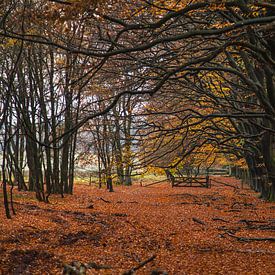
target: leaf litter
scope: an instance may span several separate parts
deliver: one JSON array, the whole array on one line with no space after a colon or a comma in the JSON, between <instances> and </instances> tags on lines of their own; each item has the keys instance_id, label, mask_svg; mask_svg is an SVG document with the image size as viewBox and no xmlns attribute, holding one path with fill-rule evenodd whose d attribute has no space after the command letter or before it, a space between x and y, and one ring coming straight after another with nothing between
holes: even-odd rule
<instances>
[{"instance_id":1,"label":"leaf litter","mask_svg":"<svg viewBox=\"0 0 275 275\"><path fill-rule=\"evenodd\" d=\"M275 274L275 251L274 247L275 233L275 214L274 204L259 199L257 194L246 187L241 190L239 181L232 178L218 178L227 185L213 182L211 189L188 187L171 188L167 182L148 187L141 187L137 184L130 187L117 186L114 193L88 185L76 185L74 195L67 196L63 199L56 195L50 196L50 204L43 204L35 201L31 192L17 192L15 204L17 215L11 220L5 219L3 206L1 204L0 223L0 274L61 274L64 266L79 262L87 267L87 274Z\"/></svg>"}]
</instances>

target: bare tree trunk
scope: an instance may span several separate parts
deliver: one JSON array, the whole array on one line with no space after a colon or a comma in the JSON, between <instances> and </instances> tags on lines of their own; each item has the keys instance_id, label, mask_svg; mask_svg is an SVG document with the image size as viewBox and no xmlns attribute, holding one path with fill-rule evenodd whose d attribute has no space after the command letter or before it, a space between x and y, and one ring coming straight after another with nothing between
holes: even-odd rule
<instances>
[{"instance_id":1,"label":"bare tree trunk","mask_svg":"<svg viewBox=\"0 0 275 275\"><path fill-rule=\"evenodd\" d=\"M2 154L2 180L3 190L4 204L6 216L9 219L11 219L11 214L10 214L8 198L7 186L6 167L7 152L8 140L7 114L8 107L9 103L9 99L7 99L5 108L4 119L4 137L2 149L3 153Z\"/></svg>"}]
</instances>

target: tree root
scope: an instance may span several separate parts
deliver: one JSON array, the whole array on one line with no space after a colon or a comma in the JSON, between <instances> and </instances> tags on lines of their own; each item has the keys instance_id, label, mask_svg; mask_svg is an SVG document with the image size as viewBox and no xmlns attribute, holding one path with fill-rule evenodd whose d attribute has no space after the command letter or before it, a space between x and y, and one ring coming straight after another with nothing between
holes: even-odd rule
<instances>
[{"instance_id":1,"label":"tree root","mask_svg":"<svg viewBox=\"0 0 275 275\"><path fill-rule=\"evenodd\" d=\"M123 275L132 275L138 270L144 266L148 263L152 261L156 258L156 255L154 255L152 256L146 260L142 262L138 265L129 270L124 272Z\"/></svg>"},{"instance_id":2,"label":"tree root","mask_svg":"<svg viewBox=\"0 0 275 275\"><path fill-rule=\"evenodd\" d=\"M197 223L202 225L206 225L207 224L203 221L197 218L193 217L192 220Z\"/></svg>"},{"instance_id":3,"label":"tree root","mask_svg":"<svg viewBox=\"0 0 275 275\"><path fill-rule=\"evenodd\" d=\"M224 233L238 240L239 241L245 242L256 241L266 241L275 242L275 238L271 237L262 237L264 238L259 237L255 237L253 238L249 237L245 237L235 236L234 234L227 232Z\"/></svg>"},{"instance_id":4,"label":"tree root","mask_svg":"<svg viewBox=\"0 0 275 275\"><path fill-rule=\"evenodd\" d=\"M103 199L105 198L100 197L99 199L106 203L112 203L110 201Z\"/></svg>"}]
</instances>

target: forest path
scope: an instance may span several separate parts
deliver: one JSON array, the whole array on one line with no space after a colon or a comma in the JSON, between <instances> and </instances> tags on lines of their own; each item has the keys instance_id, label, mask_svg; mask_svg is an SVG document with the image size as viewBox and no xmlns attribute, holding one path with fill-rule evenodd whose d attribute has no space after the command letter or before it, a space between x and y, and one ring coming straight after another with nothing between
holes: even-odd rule
<instances>
[{"instance_id":1,"label":"forest path","mask_svg":"<svg viewBox=\"0 0 275 275\"><path fill-rule=\"evenodd\" d=\"M105 190L85 185L76 185L74 196L67 196L64 200L55 195L50 198L51 204L42 204L35 201L33 194L25 192L15 192L15 205L18 215L11 220L5 220L2 204L0 211L0 274L60 274L63 264L78 261L85 263L94 262L96 268L108 265L111 269L89 269L88 274L121 274L154 255L155 259L138 270L135 274L149 274L154 270L161 270L173 274L275 274L275 251L274 247L275 213L274 204L260 200L255 193L247 188L241 189L238 180L218 177L218 180L229 185L214 182L211 189L191 187L172 188L166 183L148 187L141 187L137 185L129 187L115 187L115 192L110 193ZM271 238L268 242L261 239Z\"/></svg>"}]
</instances>

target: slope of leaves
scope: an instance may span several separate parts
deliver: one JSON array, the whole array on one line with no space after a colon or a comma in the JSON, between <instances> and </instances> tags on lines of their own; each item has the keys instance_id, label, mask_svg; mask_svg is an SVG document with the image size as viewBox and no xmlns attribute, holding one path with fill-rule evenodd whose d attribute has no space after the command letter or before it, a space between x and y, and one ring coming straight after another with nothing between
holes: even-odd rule
<instances>
[{"instance_id":1,"label":"slope of leaves","mask_svg":"<svg viewBox=\"0 0 275 275\"><path fill-rule=\"evenodd\" d=\"M0 274L61 274L63 264L78 261L85 263L94 263L94 267L107 266L111 269L90 268L88 274L120 274L136 266L153 255L157 255L155 259L138 270L135 274L149 274L154 270L162 270L172 274L274 274L274 259L275 251L273 245L275 235L274 204L262 201L246 187L241 190L239 181L229 178L216 178L211 189L190 187L182 188L172 188L166 183L145 187L137 185L130 187L117 187L114 193L83 185L76 186L75 194L64 199L52 196L50 204L41 204L31 199L32 193L15 193L17 216L11 220L6 220L1 203L0 226ZM269 241L261 240L270 237Z\"/></svg>"}]
</instances>

